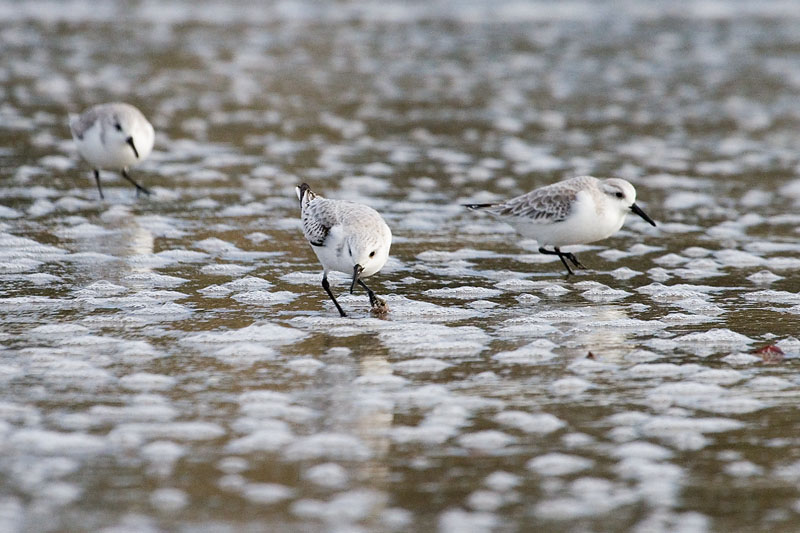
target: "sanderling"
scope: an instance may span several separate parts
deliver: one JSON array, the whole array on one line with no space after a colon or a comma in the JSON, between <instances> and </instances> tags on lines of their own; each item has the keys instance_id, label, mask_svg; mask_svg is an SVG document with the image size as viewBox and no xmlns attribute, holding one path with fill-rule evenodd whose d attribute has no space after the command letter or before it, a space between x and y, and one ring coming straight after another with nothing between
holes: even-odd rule
<instances>
[{"instance_id":1,"label":"sanderling","mask_svg":"<svg viewBox=\"0 0 800 533\"><path fill-rule=\"evenodd\" d=\"M367 291L373 311L380 314L387 312L386 303L367 287L362 279L377 273L387 261L392 237L391 231L379 213L370 207L350 201L326 199L314 193L305 182L295 189L301 204L301 216L304 235L311 245L323 267L322 286L332 300L342 317L346 315L331 291L326 274L331 270L353 275L349 290L352 295L356 282Z\"/></svg>"},{"instance_id":2,"label":"sanderling","mask_svg":"<svg viewBox=\"0 0 800 533\"><path fill-rule=\"evenodd\" d=\"M150 191L132 179L128 173L128 167L145 159L151 152L154 142L154 128L138 109L126 103L107 103L93 106L79 115L70 114L69 123L71 132L81 156L92 166L100 197L104 198L100 180L100 169L120 170L123 177L135 186L138 195L140 191L149 195Z\"/></svg>"},{"instance_id":3,"label":"sanderling","mask_svg":"<svg viewBox=\"0 0 800 533\"><path fill-rule=\"evenodd\" d=\"M501 203L477 204L464 204L469 209L483 209L513 226L524 237L537 239L540 253L558 256L570 275L574 273L565 259L570 260L575 267L585 268L572 253L561 252L560 246L589 243L607 238L619 230L629 212L635 213L655 227L655 222L635 203L636 191L628 181L615 178L601 180L590 176L580 176L545 186ZM545 246L552 246L554 251L546 250Z\"/></svg>"}]
</instances>

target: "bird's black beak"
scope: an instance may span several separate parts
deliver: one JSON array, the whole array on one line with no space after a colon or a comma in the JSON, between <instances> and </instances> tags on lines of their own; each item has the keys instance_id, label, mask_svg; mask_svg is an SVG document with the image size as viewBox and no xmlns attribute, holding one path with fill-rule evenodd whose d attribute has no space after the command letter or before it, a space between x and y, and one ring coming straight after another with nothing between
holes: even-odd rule
<instances>
[{"instance_id":1,"label":"bird's black beak","mask_svg":"<svg viewBox=\"0 0 800 533\"><path fill-rule=\"evenodd\" d=\"M357 263L354 267L353 276L350 289L350 293L352 294L354 290L355 285L358 281L360 276L364 269L365 268L358 264Z\"/></svg>"},{"instance_id":2,"label":"bird's black beak","mask_svg":"<svg viewBox=\"0 0 800 533\"><path fill-rule=\"evenodd\" d=\"M655 227L656 223L637 205L635 203L630 206L630 210Z\"/></svg>"},{"instance_id":3,"label":"bird's black beak","mask_svg":"<svg viewBox=\"0 0 800 533\"><path fill-rule=\"evenodd\" d=\"M128 137L126 140L127 144L131 147L137 159L139 159L139 154L137 149L135 146L134 141L132 137Z\"/></svg>"}]
</instances>

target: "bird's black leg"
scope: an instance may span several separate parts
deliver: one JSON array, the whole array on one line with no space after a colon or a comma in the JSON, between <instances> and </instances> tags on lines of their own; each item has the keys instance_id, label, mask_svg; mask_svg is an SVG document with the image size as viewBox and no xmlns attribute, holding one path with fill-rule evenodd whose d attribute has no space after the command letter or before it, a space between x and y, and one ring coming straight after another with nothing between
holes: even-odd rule
<instances>
[{"instance_id":1,"label":"bird's black leg","mask_svg":"<svg viewBox=\"0 0 800 533\"><path fill-rule=\"evenodd\" d=\"M151 193L149 190L138 183L129 176L127 169L123 168L121 171L122 176L136 187L136 194L138 198L140 192L143 192L149 196Z\"/></svg>"},{"instance_id":2,"label":"bird's black leg","mask_svg":"<svg viewBox=\"0 0 800 533\"><path fill-rule=\"evenodd\" d=\"M345 317L347 316L337 301L331 290L326 274L324 274L322 280L322 286L326 292L332 300L340 314L341 317Z\"/></svg>"},{"instance_id":3,"label":"bird's black leg","mask_svg":"<svg viewBox=\"0 0 800 533\"><path fill-rule=\"evenodd\" d=\"M583 264L579 262L575 255L572 253L565 253L564 256L566 256L576 267L585 269L586 268Z\"/></svg>"},{"instance_id":4,"label":"bird's black leg","mask_svg":"<svg viewBox=\"0 0 800 533\"><path fill-rule=\"evenodd\" d=\"M574 254L570 253L562 253L558 247L554 247L554 251L547 250L543 247L540 247L538 251L543 254L548 255L557 255L567 270L569 276L575 273L573 271L570 267L566 259L569 259L576 267L585 268L577 259Z\"/></svg>"},{"instance_id":5,"label":"bird's black leg","mask_svg":"<svg viewBox=\"0 0 800 533\"><path fill-rule=\"evenodd\" d=\"M99 193L101 199L104 199L104 195L102 189L100 179L100 174L98 169L93 169L95 179Z\"/></svg>"},{"instance_id":6,"label":"bird's black leg","mask_svg":"<svg viewBox=\"0 0 800 533\"><path fill-rule=\"evenodd\" d=\"M374 307L378 304L378 299L375 294L363 281L364 280L359 279L358 284L364 288L367 291L369 298L371 306Z\"/></svg>"},{"instance_id":7,"label":"bird's black leg","mask_svg":"<svg viewBox=\"0 0 800 533\"><path fill-rule=\"evenodd\" d=\"M388 307L386 301L376 296L374 292L363 282L360 278L358 281L359 285L363 287L367 291L370 301L371 307L371 311L380 317L384 317L388 312Z\"/></svg>"}]
</instances>

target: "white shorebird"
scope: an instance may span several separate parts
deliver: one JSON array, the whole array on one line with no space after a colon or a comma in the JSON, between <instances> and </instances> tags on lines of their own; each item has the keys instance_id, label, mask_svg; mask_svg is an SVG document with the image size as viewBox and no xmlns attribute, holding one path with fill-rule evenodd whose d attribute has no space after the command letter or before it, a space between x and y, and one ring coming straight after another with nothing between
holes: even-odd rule
<instances>
[{"instance_id":1,"label":"white shorebird","mask_svg":"<svg viewBox=\"0 0 800 533\"><path fill-rule=\"evenodd\" d=\"M538 188L528 193L500 203L476 204L464 204L468 209L484 210L513 226L524 237L536 239L539 245L539 253L558 256L570 275L574 274L566 259L576 267L585 268L572 253L561 252L561 246L589 243L607 238L617 232L621 228L628 213L633 212L655 227L655 223L636 203L636 190L627 180L613 178L601 180L590 176L580 176ZM553 250L547 250L545 246L552 246Z\"/></svg>"},{"instance_id":2,"label":"white shorebird","mask_svg":"<svg viewBox=\"0 0 800 533\"><path fill-rule=\"evenodd\" d=\"M132 179L128 173L129 167L146 159L152 150L154 142L154 129L142 113L134 106L124 103L107 103L93 106L79 115L70 114L69 125L73 138L82 157L92 166L100 197L104 198L100 180L100 169L119 170L124 178L136 187L137 197L141 191L149 195L150 191Z\"/></svg>"},{"instance_id":3,"label":"white shorebird","mask_svg":"<svg viewBox=\"0 0 800 533\"><path fill-rule=\"evenodd\" d=\"M376 313L381 314L387 312L386 303L367 287L363 280L379 271L387 261L392 237L391 231L379 213L368 206L350 201L326 199L314 193L308 184L304 183L295 189L301 205L301 216L304 234L323 267L322 286L333 302L342 317L346 315L331 291L327 277L328 271L337 271L352 275L350 290L351 295L357 282L367 291L372 309Z\"/></svg>"}]
</instances>

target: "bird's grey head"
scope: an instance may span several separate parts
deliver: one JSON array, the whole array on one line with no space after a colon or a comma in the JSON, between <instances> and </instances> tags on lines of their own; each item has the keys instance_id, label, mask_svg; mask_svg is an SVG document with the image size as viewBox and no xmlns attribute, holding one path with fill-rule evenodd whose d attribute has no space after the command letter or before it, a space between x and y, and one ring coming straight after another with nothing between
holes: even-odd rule
<instances>
[{"instance_id":1,"label":"bird's grey head","mask_svg":"<svg viewBox=\"0 0 800 533\"><path fill-rule=\"evenodd\" d=\"M371 276L381 269L386 262L388 258L391 242L391 234L387 227L385 230L386 235L381 238L374 237L366 238L355 236L350 239L348 243L348 252L354 264L354 269L351 287L351 293L355 285L360 278Z\"/></svg>"},{"instance_id":2,"label":"bird's grey head","mask_svg":"<svg viewBox=\"0 0 800 533\"><path fill-rule=\"evenodd\" d=\"M632 184L623 179L614 178L610 178L603 181L601 185L601 190L610 200L610 204L616 206L623 213L633 212L652 225L656 226L655 222L635 203L636 199L636 191Z\"/></svg>"},{"instance_id":3,"label":"bird's grey head","mask_svg":"<svg viewBox=\"0 0 800 533\"><path fill-rule=\"evenodd\" d=\"M610 178L603 181L601 185L601 189L605 195L609 197L614 203L618 203L626 209L636 202L636 192L633 186L626 180L615 178Z\"/></svg>"},{"instance_id":4,"label":"bird's grey head","mask_svg":"<svg viewBox=\"0 0 800 533\"><path fill-rule=\"evenodd\" d=\"M135 138L137 134L136 127L136 117L124 109L121 109L107 114L103 117L104 121L104 133L107 143L110 142L117 144L127 144L133 152L137 159L141 158L135 142Z\"/></svg>"}]
</instances>

